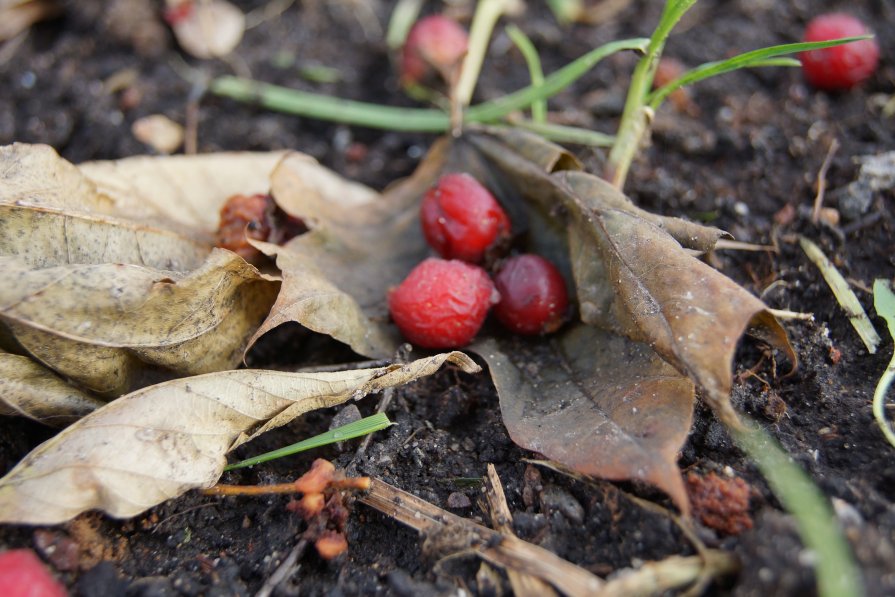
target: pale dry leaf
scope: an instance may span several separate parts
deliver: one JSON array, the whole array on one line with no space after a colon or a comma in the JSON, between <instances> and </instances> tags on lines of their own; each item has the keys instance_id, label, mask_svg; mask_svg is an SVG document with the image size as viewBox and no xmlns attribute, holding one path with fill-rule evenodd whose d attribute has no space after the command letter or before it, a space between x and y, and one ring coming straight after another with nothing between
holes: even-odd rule
<instances>
[{"instance_id":1,"label":"pale dry leaf","mask_svg":"<svg viewBox=\"0 0 895 597\"><path fill-rule=\"evenodd\" d=\"M224 57L239 45L246 27L245 16L238 7L224 0L194 0L185 16L177 20L171 25L178 42L183 49L194 57L203 59ZM168 4L181 4L183 3L169 0Z\"/></svg>"},{"instance_id":2,"label":"pale dry leaf","mask_svg":"<svg viewBox=\"0 0 895 597\"><path fill-rule=\"evenodd\" d=\"M137 221L158 221L174 223L176 229L184 229L192 232L198 237L211 242L219 225L219 212L226 201L231 195L263 193L269 191L271 173L286 152L276 151L267 153L231 152L200 155L159 157L139 156L112 161L101 161L82 163L77 167L97 188L99 192L113 200L117 211Z\"/></svg>"},{"instance_id":3,"label":"pale dry leaf","mask_svg":"<svg viewBox=\"0 0 895 597\"><path fill-rule=\"evenodd\" d=\"M183 376L231 368L241 360L246 340L268 312L279 286L232 252L215 249L202 266L190 273L167 271L126 264L73 265L35 269L15 257L0 257L8 283L0 287L0 317L10 328L20 344L41 362L98 393L114 396L132 388L145 363Z\"/></svg>"},{"instance_id":4,"label":"pale dry leaf","mask_svg":"<svg viewBox=\"0 0 895 597\"><path fill-rule=\"evenodd\" d=\"M281 425L310 410L329 407L432 374L447 362L472 373L480 369L465 354L453 352L417 360L405 365L337 372L297 373L250 370L229 371L171 381L134 392L94 412L35 449L0 481L0 523L52 524L62 522L90 509L99 509L115 517L130 517L193 488L210 487L220 476L226 463L225 454L240 444L275 425Z\"/></svg>"},{"instance_id":5,"label":"pale dry leaf","mask_svg":"<svg viewBox=\"0 0 895 597\"><path fill-rule=\"evenodd\" d=\"M27 357L0 351L0 415L12 415L23 416L48 425L61 427L71 423L92 412L104 404L101 400L89 395L67 383L56 374Z\"/></svg>"},{"instance_id":6,"label":"pale dry leaf","mask_svg":"<svg viewBox=\"0 0 895 597\"><path fill-rule=\"evenodd\" d=\"M145 224L139 213L133 217L120 203L103 193L74 166L60 157L52 148L42 145L13 144L0 149L0 255L17 256L36 268L75 264L128 263L163 269L186 271L200 266L211 247L210 243L202 241L199 232L182 234L162 226Z\"/></svg>"}]
</instances>

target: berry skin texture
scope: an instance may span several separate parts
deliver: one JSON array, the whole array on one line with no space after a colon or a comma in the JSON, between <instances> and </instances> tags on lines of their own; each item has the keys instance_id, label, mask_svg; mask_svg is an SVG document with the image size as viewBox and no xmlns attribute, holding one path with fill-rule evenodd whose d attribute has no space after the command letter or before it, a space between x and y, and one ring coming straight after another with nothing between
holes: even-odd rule
<instances>
[{"instance_id":1,"label":"berry skin texture","mask_svg":"<svg viewBox=\"0 0 895 597\"><path fill-rule=\"evenodd\" d=\"M474 263L480 262L488 249L510 238L510 221L504 210L490 192L473 177L464 173L450 173L442 176L436 185L427 192L422 202L420 215L424 236L431 247L442 257L448 259L458 259Z\"/></svg>"},{"instance_id":2,"label":"berry skin texture","mask_svg":"<svg viewBox=\"0 0 895 597\"><path fill-rule=\"evenodd\" d=\"M500 301L495 307L495 314L498 320L512 332L525 335L536 335L554 332L563 324L568 306L568 297L565 282L561 274L553 264L541 256L530 254L523 254L508 259L495 277L495 285L501 297Z\"/></svg>"},{"instance_id":3,"label":"berry skin texture","mask_svg":"<svg viewBox=\"0 0 895 597\"><path fill-rule=\"evenodd\" d=\"M31 549L17 549L0 553L0 593L5 597L65 597L69 594L54 578Z\"/></svg>"},{"instance_id":4,"label":"berry skin texture","mask_svg":"<svg viewBox=\"0 0 895 597\"><path fill-rule=\"evenodd\" d=\"M491 307L499 298L491 280L482 268L461 261L428 258L416 266L399 286L389 293L389 309L393 320L407 340L420 347L434 349L458 348L470 343L481 327Z\"/></svg>"},{"instance_id":5,"label":"berry skin texture","mask_svg":"<svg viewBox=\"0 0 895 597\"><path fill-rule=\"evenodd\" d=\"M868 39L833 47L805 52L800 55L804 75L809 84L816 88L826 90L843 90L851 88L868 78L876 71L880 52L876 39ZM840 13L830 13L816 17L808 23L803 41L808 42L824 41L846 37L868 34L868 30L862 22L851 15Z\"/></svg>"},{"instance_id":6,"label":"berry skin texture","mask_svg":"<svg viewBox=\"0 0 895 597\"><path fill-rule=\"evenodd\" d=\"M401 79L404 84L419 84L434 78L436 74L449 83L454 79L468 48L468 36L465 30L453 20L440 15L433 15L420 20L411 28L403 48L401 63Z\"/></svg>"}]
</instances>

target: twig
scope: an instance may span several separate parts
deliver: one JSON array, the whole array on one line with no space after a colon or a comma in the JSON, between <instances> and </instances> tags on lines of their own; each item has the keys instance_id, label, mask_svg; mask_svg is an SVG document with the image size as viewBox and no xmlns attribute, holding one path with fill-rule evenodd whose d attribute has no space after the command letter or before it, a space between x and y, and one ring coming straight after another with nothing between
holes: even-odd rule
<instances>
[{"instance_id":1,"label":"twig","mask_svg":"<svg viewBox=\"0 0 895 597\"><path fill-rule=\"evenodd\" d=\"M506 536L467 519L455 515L415 496L374 478L369 493L358 500L363 503L430 537L442 532L449 531L454 540L455 551L469 550L490 563L505 569L513 568L541 578L566 594L574 596L595 595L604 585L604 581L587 571L560 558L551 552L512 536ZM465 535L462 547L457 539L461 534Z\"/></svg>"},{"instance_id":2,"label":"twig","mask_svg":"<svg viewBox=\"0 0 895 597\"><path fill-rule=\"evenodd\" d=\"M355 369L361 369L385 367L393 363L393 359L380 359L376 360L370 360L344 363L340 363L329 365L303 367L292 370L297 373L308 372L334 372L347 371Z\"/></svg>"},{"instance_id":3,"label":"twig","mask_svg":"<svg viewBox=\"0 0 895 597\"><path fill-rule=\"evenodd\" d=\"M817 245L805 237L799 237L799 241L802 248L811 261L820 269L822 275L832 291L837 301L844 311L870 354L874 354L881 340L874 327L855 294L851 289L843 276Z\"/></svg>"},{"instance_id":4,"label":"twig","mask_svg":"<svg viewBox=\"0 0 895 597\"><path fill-rule=\"evenodd\" d=\"M259 591L257 592L255 597L269 597L278 586L293 575L298 568L296 564L299 559L307 548L309 542L303 537L296 545L286 558L274 572L264 583Z\"/></svg>"},{"instance_id":5,"label":"twig","mask_svg":"<svg viewBox=\"0 0 895 597\"><path fill-rule=\"evenodd\" d=\"M833 157L839 147L839 143L837 139L833 138L830 143L826 156L818 172L816 182L817 191L814 201L811 219L812 223L816 225L819 220L825 195L826 185L826 176Z\"/></svg>"},{"instance_id":6,"label":"twig","mask_svg":"<svg viewBox=\"0 0 895 597\"><path fill-rule=\"evenodd\" d=\"M487 469L485 488L486 497L488 501L492 524L495 530L506 535L514 535L512 524L512 515L509 509L501 482L493 464L489 463ZM551 586L540 579L523 571L508 568L507 575L514 593L518 597L549 597L557 595Z\"/></svg>"}]
</instances>

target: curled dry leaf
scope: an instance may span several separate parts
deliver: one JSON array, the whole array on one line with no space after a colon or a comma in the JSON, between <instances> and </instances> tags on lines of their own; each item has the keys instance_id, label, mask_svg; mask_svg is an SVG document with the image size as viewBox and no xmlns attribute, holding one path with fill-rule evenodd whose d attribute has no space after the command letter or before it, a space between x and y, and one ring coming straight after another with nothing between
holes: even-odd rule
<instances>
[{"instance_id":1,"label":"curled dry leaf","mask_svg":"<svg viewBox=\"0 0 895 597\"><path fill-rule=\"evenodd\" d=\"M113 193L99 192L96 184L46 146L14 145L0 148L0 256L8 282L0 287L0 317L23 348L49 368L99 395L111 398L134 388L177 375L193 374L232 368L238 363L248 339L266 314L277 292L278 281L269 279L231 253L212 249L203 237L212 237L218 208L230 194L252 184L266 190L268 174L279 154L223 155L220 159L148 158L85 166ZM235 175L245 175L246 180L234 180ZM189 202L194 195L201 204Z\"/></svg>"},{"instance_id":2,"label":"curled dry leaf","mask_svg":"<svg viewBox=\"0 0 895 597\"><path fill-rule=\"evenodd\" d=\"M245 16L238 7L223 0L168 0L167 5L177 12L179 17L172 19L172 26L175 36L183 49L193 56L202 59L222 57L230 53L240 43L246 27Z\"/></svg>"},{"instance_id":3,"label":"curled dry leaf","mask_svg":"<svg viewBox=\"0 0 895 597\"><path fill-rule=\"evenodd\" d=\"M526 134L514 132L505 134L467 136L466 141L476 149L505 189L509 188L530 205L541 211L553 210L566 229L567 253L559 256L573 271L581 320L650 346L657 354L704 389L706 398L717 414L729 424L738 425L738 419L729 402L733 357L739 338L750 329L782 351L794 366L796 359L785 333L761 301L724 275L690 255L684 248L710 250L723 231L673 218L652 215L635 207L626 197L603 180L581 172L531 168L531 163L543 164L544 149L530 146L546 143Z\"/></svg>"},{"instance_id":4,"label":"curled dry leaf","mask_svg":"<svg viewBox=\"0 0 895 597\"><path fill-rule=\"evenodd\" d=\"M540 453L581 473L612 480L636 479L653 484L669 494L684 513L688 510L686 491L676 465L677 455L687 437L691 423L694 398L694 384L663 360L647 346L590 326L579 324L546 341L517 338L492 338L471 347L486 360L499 395L503 418L513 441L524 448Z\"/></svg>"},{"instance_id":5,"label":"curled dry leaf","mask_svg":"<svg viewBox=\"0 0 895 597\"><path fill-rule=\"evenodd\" d=\"M329 407L432 374L445 363L451 363L470 373L480 370L464 353L452 352L421 359L402 365L337 372L296 373L250 370L228 371L171 381L143 389L116 400L74 424L35 449L0 481L0 523L58 524L90 509L100 509L114 517L130 517L190 489L213 486L222 473L228 451L269 429L286 423L309 410Z\"/></svg>"},{"instance_id":6,"label":"curled dry leaf","mask_svg":"<svg viewBox=\"0 0 895 597\"><path fill-rule=\"evenodd\" d=\"M0 351L0 415L14 415L23 416L51 426L64 426L79 419L102 406L103 402L71 386L51 371L27 357Z\"/></svg>"},{"instance_id":7,"label":"curled dry leaf","mask_svg":"<svg viewBox=\"0 0 895 597\"><path fill-rule=\"evenodd\" d=\"M262 277L255 268L231 252L215 249L201 267L188 274L124 264L75 265L34 269L18 258L0 257L0 264L9 281L0 291L0 318L8 325L20 344L40 361L98 394L114 396L146 381L141 375L147 364L187 375L233 368L241 359L246 339L269 310L279 285Z\"/></svg>"}]
</instances>

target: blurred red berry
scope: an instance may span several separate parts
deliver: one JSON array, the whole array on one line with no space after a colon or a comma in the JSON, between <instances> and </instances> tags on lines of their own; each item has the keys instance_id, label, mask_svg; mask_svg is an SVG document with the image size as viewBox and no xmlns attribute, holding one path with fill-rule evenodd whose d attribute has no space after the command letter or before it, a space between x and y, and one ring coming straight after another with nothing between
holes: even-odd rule
<instances>
[{"instance_id":1,"label":"blurred red berry","mask_svg":"<svg viewBox=\"0 0 895 597\"><path fill-rule=\"evenodd\" d=\"M876 70L880 55L879 47L875 39L867 39L833 47L805 52L800 55L804 76L811 85L817 88L827 90L840 90L850 88L870 77ZM803 41L808 42L826 41L846 37L864 35L870 33L865 25L855 17L841 13L830 13L816 17L808 23Z\"/></svg>"},{"instance_id":2,"label":"blurred red berry","mask_svg":"<svg viewBox=\"0 0 895 597\"><path fill-rule=\"evenodd\" d=\"M4 597L66 597L68 594L65 588L50 574L48 570L31 549L17 549L0 553L0 594Z\"/></svg>"},{"instance_id":3,"label":"blurred red berry","mask_svg":"<svg viewBox=\"0 0 895 597\"><path fill-rule=\"evenodd\" d=\"M565 282L561 274L553 264L541 256L530 254L523 254L508 259L495 277L495 285L500 295L500 301L495 307L495 315L502 324L515 333L531 335L555 332L563 324L568 306L568 298Z\"/></svg>"},{"instance_id":4,"label":"blurred red berry","mask_svg":"<svg viewBox=\"0 0 895 597\"><path fill-rule=\"evenodd\" d=\"M421 220L424 235L428 243L443 257L449 259L459 259L474 263L481 261L486 251L496 244L510 238L510 222L504 210L489 191L470 175L462 173L450 173L442 176L436 185L426 193L421 206Z\"/></svg>"},{"instance_id":5,"label":"blurred red berry","mask_svg":"<svg viewBox=\"0 0 895 597\"><path fill-rule=\"evenodd\" d=\"M270 242L276 244L281 244L307 231L304 221L286 214L276 203L270 194L254 194L252 195L234 195L229 198L220 211L220 220L217 236L217 246L233 251L249 262L257 263L264 259L262 253L249 243L248 239Z\"/></svg>"},{"instance_id":6,"label":"blurred red berry","mask_svg":"<svg viewBox=\"0 0 895 597\"><path fill-rule=\"evenodd\" d=\"M417 346L434 349L457 348L468 344L475 336L481 327L491 306L497 302L498 296L491 280L482 268L460 261L428 258L415 267L403 282L389 293L389 307L392 318L406 339Z\"/></svg>"},{"instance_id":7,"label":"blurred red berry","mask_svg":"<svg viewBox=\"0 0 895 597\"><path fill-rule=\"evenodd\" d=\"M465 30L452 20L439 14L420 19L409 31L403 50L401 64L401 76L403 84L418 84L430 79L437 74L450 83L459 67L468 48L468 36Z\"/></svg>"}]
</instances>

